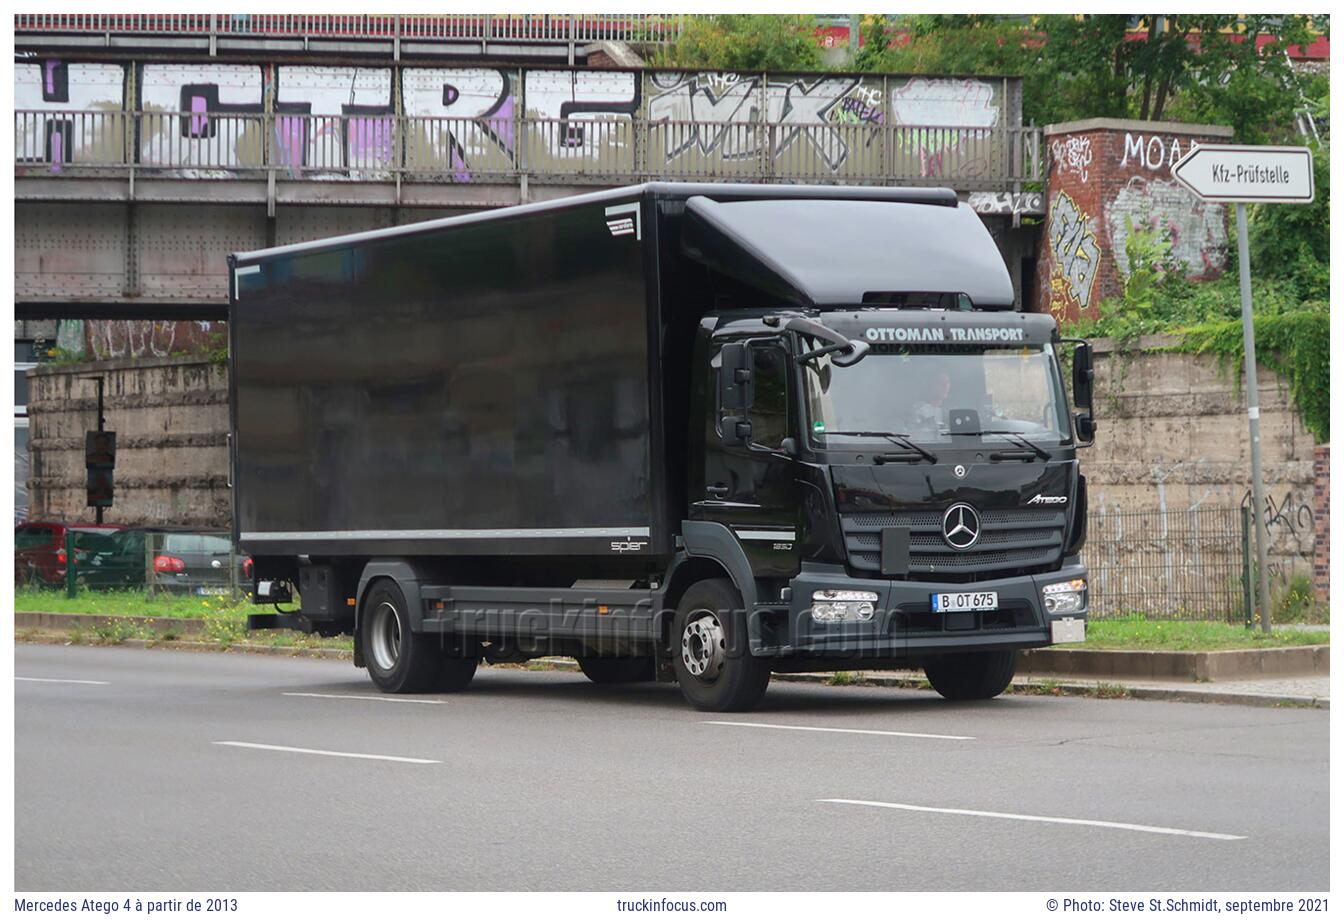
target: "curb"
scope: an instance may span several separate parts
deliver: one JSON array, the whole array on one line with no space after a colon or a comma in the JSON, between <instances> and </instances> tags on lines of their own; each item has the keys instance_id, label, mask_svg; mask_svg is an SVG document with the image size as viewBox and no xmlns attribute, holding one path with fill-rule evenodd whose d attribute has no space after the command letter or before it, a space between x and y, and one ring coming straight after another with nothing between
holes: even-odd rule
<instances>
[{"instance_id":1,"label":"curb","mask_svg":"<svg viewBox=\"0 0 1344 920\"><path fill-rule=\"evenodd\" d=\"M1022 672L1080 678L1207 681L1310 676L1327 676L1329 672L1329 645L1305 645L1276 648L1203 651L1122 650L1051 648L1032 649L1021 652L1019 668Z\"/></svg>"},{"instance_id":2,"label":"curb","mask_svg":"<svg viewBox=\"0 0 1344 920\"><path fill-rule=\"evenodd\" d=\"M110 616L90 614L76 614L41 612L14 612L14 625L15 629L32 628L59 630L70 630L76 628L104 628L116 625L127 625L183 635L196 635L204 631L206 621L200 618Z\"/></svg>"},{"instance_id":3,"label":"curb","mask_svg":"<svg viewBox=\"0 0 1344 920\"><path fill-rule=\"evenodd\" d=\"M1179 702L1233 704L1266 707L1294 706L1329 710L1329 699L1303 696L1226 692L1194 688L1127 687L1121 684L1062 682L1037 677L1015 680L1011 688L1017 694L1048 687L1050 696L1057 690L1058 695L1174 701ZM352 660L353 652L342 649L330 649L264 646L240 643L225 647L214 643L179 640L126 639L114 645L120 647L224 653L235 653L332 660ZM909 677L865 674L854 679L851 685L932 691L924 679ZM782 673L771 676L773 681L831 685L834 675L827 673ZM534 660L548 666L549 670L578 671L577 663L569 659L548 657ZM48 634L15 640L32 644L70 644L57 635Z\"/></svg>"},{"instance_id":4,"label":"curb","mask_svg":"<svg viewBox=\"0 0 1344 920\"><path fill-rule=\"evenodd\" d=\"M1329 710L1329 699L1296 695L1228 692L1190 687L1129 687L1121 683L1069 681L1061 681L1038 676L1014 680L1011 686L1013 692L1031 695L1061 695L1203 703L1234 704L1267 707L1296 706ZM922 678L864 674L848 685L933 691ZM825 673L774 674L772 680L790 682L831 684L834 675ZM1049 688L1046 694L1029 694L1043 688Z\"/></svg>"},{"instance_id":5,"label":"curb","mask_svg":"<svg viewBox=\"0 0 1344 920\"><path fill-rule=\"evenodd\" d=\"M236 653L337 660L352 660L353 652L341 649L269 646L241 643L224 646L217 643L185 640L133 639L124 639L118 642L101 642L79 643L88 647L114 647L224 653ZM51 633L28 637L16 637L16 643L59 645L72 645L65 637Z\"/></svg>"}]
</instances>

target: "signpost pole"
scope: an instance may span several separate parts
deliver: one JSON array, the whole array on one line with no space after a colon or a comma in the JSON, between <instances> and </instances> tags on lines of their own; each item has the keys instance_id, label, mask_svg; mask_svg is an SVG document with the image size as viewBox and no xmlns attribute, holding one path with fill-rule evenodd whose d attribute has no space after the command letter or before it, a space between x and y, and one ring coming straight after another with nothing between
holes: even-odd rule
<instances>
[{"instance_id":1,"label":"signpost pole","mask_svg":"<svg viewBox=\"0 0 1344 920\"><path fill-rule=\"evenodd\" d=\"M1251 294L1246 202L1311 203L1314 199L1314 159L1310 147L1227 145L1197 145L1171 167L1172 177L1201 200L1235 204L1238 234L1239 275L1244 344L1251 459L1261 630L1267 633L1271 631L1268 561L1268 540L1261 449L1257 370Z\"/></svg>"},{"instance_id":2,"label":"signpost pole","mask_svg":"<svg viewBox=\"0 0 1344 920\"><path fill-rule=\"evenodd\" d=\"M1250 441L1258 581L1258 587L1261 630L1267 633L1271 631L1267 559L1267 533L1261 451L1259 407L1249 262L1246 205L1238 201L1236 208L1238 239L1239 273L1245 356L1245 372Z\"/></svg>"}]
</instances>

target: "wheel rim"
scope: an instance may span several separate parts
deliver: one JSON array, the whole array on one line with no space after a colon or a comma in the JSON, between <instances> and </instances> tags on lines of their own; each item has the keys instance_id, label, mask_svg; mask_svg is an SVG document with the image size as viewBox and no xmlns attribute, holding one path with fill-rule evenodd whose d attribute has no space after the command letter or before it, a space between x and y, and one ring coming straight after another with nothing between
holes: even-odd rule
<instances>
[{"instance_id":1,"label":"wheel rim","mask_svg":"<svg viewBox=\"0 0 1344 920\"><path fill-rule=\"evenodd\" d=\"M681 639L681 653L683 664L691 675L705 682L711 682L717 678L723 667L725 656L726 637L721 623L713 611L703 610L692 614L685 627Z\"/></svg>"},{"instance_id":2,"label":"wheel rim","mask_svg":"<svg viewBox=\"0 0 1344 920\"><path fill-rule=\"evenodd\" d=\"M380 670L389 671L394 669L399 658L401 639L401 630L395 607L389 602L385 601L377 607L373 613L370 634L370 651L374 662Z\"/></svg>"}]
</instances>

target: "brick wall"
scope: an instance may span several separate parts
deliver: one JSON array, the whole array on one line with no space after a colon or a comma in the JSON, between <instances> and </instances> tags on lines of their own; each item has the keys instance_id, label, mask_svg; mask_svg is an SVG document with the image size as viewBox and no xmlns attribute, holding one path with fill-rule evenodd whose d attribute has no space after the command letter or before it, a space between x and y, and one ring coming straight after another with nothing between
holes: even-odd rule
<instances>
[{"instance_id":1,"label":"brick wall","mask_svg":"<svg viewBox=\"0 0 1344 920\"><path fill-rule=\"evenodd\" d=\"M1315 479L1314 500L1315 542L1313 582L1315 598L1325 604L1329 602L1330 526L1329 522L1330 508L1330 446L1326 444L1315 447L1314 466Z\"/></svg>"},{"instance_id":2,"label":"brick wall","mask_svg":"<svg viewBox=\"0 0 1344 920\"><path fill-rule=\"evenodd\" d=\"M1216 126L1101 119L1048 126L1045 131L1047 169L1045 234L1041 240L1034 310L1053 312L1059 319L1072 319L1085 312L1093 316L1100 300L1121 294L1129 269L1126 245L1132 226L1156 228L1169 238L1174 258L1185 263L1191 279L1207 279L1221 274L1227 264L1227 217L1225 207L1200 201L1172 178L1170 167L1198 143L1229 142L1231 129Z\"/></svg>"}]
</instances>

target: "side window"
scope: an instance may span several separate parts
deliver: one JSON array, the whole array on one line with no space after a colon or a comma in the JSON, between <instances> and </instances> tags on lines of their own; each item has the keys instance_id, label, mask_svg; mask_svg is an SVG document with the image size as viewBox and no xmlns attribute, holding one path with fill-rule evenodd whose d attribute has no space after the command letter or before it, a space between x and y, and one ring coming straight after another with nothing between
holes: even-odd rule
<instances>
[{"instance_id":1,"label":"side window","mask_svg":"<svg viewBox=\"0 0 1344 920\"><path fill-rule=\"evenodd\" d=\"M752 345L752 355L754 371L754 399L750 414L752 425L752 441L768 448L778 448L788 433L788 420L789 414L788 395L789 361L786 353L779 345Z\"/></svg>"}]
</instances>

